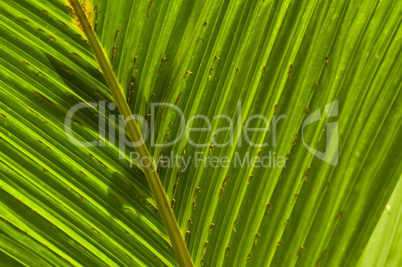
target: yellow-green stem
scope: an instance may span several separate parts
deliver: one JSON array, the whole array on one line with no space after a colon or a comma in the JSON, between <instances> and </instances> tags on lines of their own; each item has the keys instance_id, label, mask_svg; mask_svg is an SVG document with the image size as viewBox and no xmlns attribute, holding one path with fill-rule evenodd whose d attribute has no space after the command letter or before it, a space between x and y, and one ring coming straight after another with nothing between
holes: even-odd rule
<instances>
[{"instance_id":1,"label":"yellow-green stem","mask_svg":"<svg viewBox=\"0 0 402 267\"><path fill-rule=\"evenodd\" d=\"M141 141L142 145L136 147L136 151L144 158L150 161L144 164L143 170L150 186L152 193L166 229L179 265L187 267L193 265L180 231L180 229L176 221L170 206L169 201L160 181L157 173L155 164L152 160L145 144ZM71 3L80 22L84 32L88 39L89 43L102 70L105 78L110 89L113 98L121 114L127 118L132 115L124 95L110 64L100 43L85 14L78 0L70 0ZM134 119L127 122L127 134L133 142L143 139Z\"/></svg>"}]
</instances>

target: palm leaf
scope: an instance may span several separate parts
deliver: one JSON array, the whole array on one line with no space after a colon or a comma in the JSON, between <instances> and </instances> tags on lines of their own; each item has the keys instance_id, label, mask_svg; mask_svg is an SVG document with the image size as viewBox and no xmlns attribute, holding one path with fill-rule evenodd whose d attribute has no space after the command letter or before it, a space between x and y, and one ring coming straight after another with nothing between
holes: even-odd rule
<instances>
[{"instance_id":1,"label":"palm leaf","mask_svg":"<svg viewBox=\"0 0 402 267\"><path fill-rule=\"evenodd\" d=\"M148 1L95 1L85 1L83 6L132 111L156 123L145 144L152 156L177 154L190 163L185 169L182 161L168 168L160 168L159 177L167 197L174 205L173 212L192 261L197 266L278 266L339 266L369 263L377 233L387 227L382 214L401 177L401 76L401 18L402 4L397 1ZM96 147L76 147L65 134L65 118L70 108L79 103L118 102L112 94L70 4L62 0L37 1L11 0L0 4L0 116L0 167L1 201L0 262L6 265L59 265L90 266L94 265L175 266L181 261L175 258L167 231L159 214L170 211L156 202L140 166L129 167L132 148L118 149L125 141L111 145L111 132L98 135L98 123L113 129L114 122L111 116L118 116L119 110L84 108L73 116L72 132L77 139L98 142ZM338 123L338 162L334 166L316 157L305 148L309 146L322 152L334 146L327 134L334 122ZM272 165L267 168L238 165L247 156L266 159L270 156ZM189 139L181 135L182 126L209 127L202 114L212 122L209 131L191 132ZM197 161L200 156L228 158L228 167L212 167L211 162ZM268 128L262 119L247 120L258 113L270 120L270 130L245 132L246 128ZM183 111L183 116L167 107L155 109L151 116L151 103L169 103ZM324 116L304 128L302 123L319 108ZM387 243L381 253L393 255L396 245ZM151 139L161 144L179 140L168 148L152 146ZM338 104L337 111L324 108L335 100ZM282 156L287 167L273 164L274 157L279 163ZM399 236L396 225L388 235ZM379 265L385 265L386 258L376 258ZM212 119L223 114L232 119L232 125L224 117ZM222 129L231 126L234 134ZM190 124L187 119L198 114ZM195 148L194 143L207 145ZM397 225L396 217L390 224ZM276 119L276 137L273 128ZM229 141L230 145L218 146ZM144 132L145 123L139 129Z\"/></svg>"}]
</instances>

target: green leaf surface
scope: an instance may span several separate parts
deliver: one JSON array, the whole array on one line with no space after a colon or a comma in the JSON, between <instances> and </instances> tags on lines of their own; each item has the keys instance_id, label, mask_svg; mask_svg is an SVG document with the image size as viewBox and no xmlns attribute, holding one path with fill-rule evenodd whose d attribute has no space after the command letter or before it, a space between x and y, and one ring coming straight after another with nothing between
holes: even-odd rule
<instances>
[{"instance_id":1,"label":"green leaf surface","mask_svg":"<svg viewBox=\"0 0 402 267\"><path fill-rule=\"evenodd\" d=\"M147 136L146 147L156 160L161 154L182 156L190 163L185 169L183 161L171 168L158 168L159 176L167 197L174 205L173 212L194 266L398 266L398 243L400 238L398 193L402 170L401 124L402 106L401 87L402 1L338 1L208 0L185 1L181 0L129 1L94 0L85 2L84 7L132 112L155 122L153 135ZM119 149L119 141L112 147L110 131L99 137L98 124L106 124L106 130L117 124L110 116L119 116L119 111L96 107L82 109L73 116L72 132L77 139L98 142L98 147L76 147L65 134L65 118L70 108L79 103L112 102L112 96L84 34L68 3L62 0L10 0L0 2L0 225L0 264L7 266L69 266L141 266L178 265L155 201L140 166L129 167L132 148ZM325 152L332 144L327 138L330 123L338 123L338 163L335 167L310 154L306 146ZM250 117L259 114L270 120L269 131L244 131L245 124ZM271 157L272 166L266 168L238 165L246 156ZM210 162L196 161L201 157L229 157L229 167L213 168ZM190 133L192 145L185 136L179 138L182 127L202 128L209 126L201 114L211 121L209 131ZM325 106L338 100L337 116L326 117ZM303 122L320 108L320 120L303 128ZM171 107L151 109L151 103L169 103L183 111L183 117ZM247 128L267 128L266 123L260 119L252 119ZM167 149L150 145L152 137L159 144L178 141ZM280 156L286 160L285 167L273 164ZM389 215L383 208L388 204L393 208ZM268 146L251 146L249 141L257 144L268 143ZM227 115L231 121L223 117L214 119L218 115ZM233 135L228 130L224 127L233 127ZM194 143L206 144L195 148Z\"/></svg>"}]
</instances>

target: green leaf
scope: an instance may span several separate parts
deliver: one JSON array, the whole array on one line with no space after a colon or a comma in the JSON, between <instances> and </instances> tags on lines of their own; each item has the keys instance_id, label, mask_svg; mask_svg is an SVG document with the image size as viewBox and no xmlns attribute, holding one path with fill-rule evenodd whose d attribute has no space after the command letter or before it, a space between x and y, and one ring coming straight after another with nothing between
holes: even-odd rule
<instances>
[{"instance_id":1,"label":"green leaf","mask_svg":"<svg viewBox=\"0 0 402 267\"><path fill-rule=\"evenodd\" d=\"M398 266L401 262L401 258L399 257L399 253L401 246L401 239L402 235L401 226L401 220L402 216L401 209L402 200L400 195L402 184L400 179L388 203L382 214L380 219L368 242L364 251L359 261L358 266L376 265L377 266Z\"/></svg>"},{"instance_id":2,"label":"green leaf","mask_svg":"<svg viewBox=\"0 0 402 267\"><path fill-rule=\"evenodd\" d=\"M83 6L132 112L150 120L138 126L142 134L154 119L153 135L144 136L147 151L154 157L165 195L159 195L174 204L173 213L194 266L341 266L397 264L398 236L398 191L402 170L401 128L402 100L401 21L402 1L280 1L264 0L184 1L180 0L120 1L85 1ZM95 57L68 3L62 0L33 1L12 0L0 2L0 197L1 201L0 262L6 265L25 265L90 266L95 265L176 266L181 262L175 258L167 230L159 214L170 209L167 205L156 211L157 202L139 164L128 167L135 148L118 149L126 143L119 132L108 132L116 125L123 99L115 100L119 110L111 110L112 95ZM78 140L99 142L97 147L79 147L71 142L65 132L65 117L75 104L92 102L99 106L81 109L73 117L72 132ZM338 162L331 165L308 151L307 145L323 153L338 144ZM272 161L269 167L239 166L246 156ZM182 127L200 128L209 126L201 114L211 120L210 131L190 132L191 142L180 134ZM183 157L188 166L181 160L165 169L156 160L162 155ZM214 168L211 162L197 161L201 157L228 157L229 166ZM263 120L256 118L247 122L253 115L263 115L269 122L269 131L248 131L244 129L268 127ZM318 120L304 127L303 123L320 109ZM172 106L151 110L151 103L168 103ZM151 139L160 144L178 141L167 148L152 146ZM328 138L336 126L339 132L336 140ZM99 136L98 125L106 126L106 134ZM383 211L388 203L392 208L391 215ZM250 141L256 144L269 143L266 147L250 145ZM224 117L213 119L219 115L228 115L232 124ZM106 101L106 109L102 110L100 101ZM205 143L205 147L194 147L195 143ZM112 145L113 133L119 141ZM173 112L173 105L184 113ZM228 130L224 127L233 127L233 135ZM337 103L337 110L329 103Z\"/></svg>"}]
</instances>

